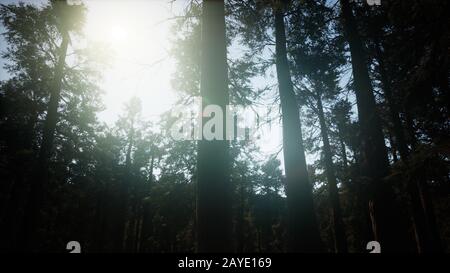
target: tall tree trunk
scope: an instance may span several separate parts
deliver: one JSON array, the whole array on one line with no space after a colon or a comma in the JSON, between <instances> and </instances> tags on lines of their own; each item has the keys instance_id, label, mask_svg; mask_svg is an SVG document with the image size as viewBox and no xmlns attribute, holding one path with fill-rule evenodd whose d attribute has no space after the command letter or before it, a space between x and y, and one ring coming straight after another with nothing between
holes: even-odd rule
<instances>
[{"instance_id":1,"label":"tall tree trunk","mask_svg":"<svg viewBox=\"0 0 450 273\"><path fill-rule=\"evenodd\" d=\"M37 241L40 225L40 215L45 197L44 195L49 173L48 167L52 152L56 127L58 120L58 108L61 97L62 82L64 75L64 69L68 46L70 38L68 31L63 31L62 36L62 40L59 51L58 61L55 68L53 85L50 94L46 118L44 122L42 141L37 161L34 172L35 176L32 182L25 212L24 229L25 229L23 239L29 251L40 247Z\"/></svg>"},{"instance_id":2,"label":"tall tree trunk","mask_svg":"<svg viewBox=\"0 0 450 273\"><path fill-rule=\"evenodd\" d=\"M197 208L197 252L224 252L232 250L231 238L232 224L231 191L229 168L229 145L225 137L225 129L222 140L198 140L198 155ZM204 0L202 14L202 42L201 49L202 53L201 70L201 92L203 109L210 104L218 105L224 113L229 100L228 90L225 23L225 9L223 0ZM203 116L203 125L209 119ZM221 124L225 127L225 116Z\"/></svg>"},{"instance_id":3,"label":"tall tree trunk","mask_svg":"<svg viewBox=\"0 0 450 273\"><path fill-rule=\"evenodd\" d=\"M63 39L60 48L60 53L58 63L55 69L54 85L51 92L48 107L47 115L44 124L42 143L40 149L39 157L39 161L43 166L47 167L49 159L50 159L52 152L56 126L58 119L58 108L61 97L61 90L64 73L65 59L67 54L67 50L69 42L69 36L67 32L63 34Z\"/></svg>"},{"instance_id":4,"label":"tall tree trunk","mask_svg":"<svg viewBox=\"0 0 450 273\"><path fill-rule=\"evenodd\" d=\"M356 22L353 15L349 0L340 0L342 14L341 14L345 35L350 47L350 51L352 60L352 69L357 102L360 129L362 145L362 173L369 181L368 193L369 197L368 201L372 223L373 239L379 241L382 246L383 252L392 252L406 250L409 246L410 241L405 235L407 232L407 228L400 214L400 211L394 199L394 194L392 189L383 179L389 173L389 166L387 152L382 131L381 122L377 112L375 99L369 75L363 44L357 30Z\"/></svg>"},{"instance_id":5,"label":"tall tree trunk","mask_svg":"<svg viewBox=\"0 0 450 273\"><path fill-rule=\"evenodd\" d=\"M332 217L332 221L334 233L335 245L335 251L338 253L347 253L348 251L347 242L344 225L342 220L342 216L337 185L333 161L332 160L332 153L329 141L328 130L325 119L322 102L321 95L317 93L317 104L319 120L321 129L321 133L323 144L323 151L325 159L325 170L327 179L330 198Z\"/></svg>"},{"instance_id":6,"label":"tall tree trunk","mask_svg":"<svg viewBox=\"0 0 450 273\"><path fill-rule=\"evenodd\" d=\"M312 187L309 181L303 145L300 119L298 107L292 84L287 55L285 30L283 8L280 6L274 6L276 46L276 66L282 114L283 142L283 148L287 186L288 219L289 251L294 252L318 252L322 250L322 245L319 231L313 202Z\"/></svg>"},{"instance_id":7,"label":"tall tree trunk","mask_svg":"<svg viewBox=\"0 0 450 273\"><path fill-rule=\"evenodd\" d=\"M118 225L119 231L121 235L121 251L131 252L130 245L133 239L133 233L132 235L133 225L133 217L134 203L135 199L133 195L135 186L133 182L134 181L131 170L132 166L131 154L134 144L134 139L135 131L134 127L135 119L135 114L131 118L130 126L130 130L128 134L128 144L126 156L125 161L125 173L124 178L122 182L122 186L121 193L122 210L119 215L119 221Z\"/></svg>"}]
</instances>

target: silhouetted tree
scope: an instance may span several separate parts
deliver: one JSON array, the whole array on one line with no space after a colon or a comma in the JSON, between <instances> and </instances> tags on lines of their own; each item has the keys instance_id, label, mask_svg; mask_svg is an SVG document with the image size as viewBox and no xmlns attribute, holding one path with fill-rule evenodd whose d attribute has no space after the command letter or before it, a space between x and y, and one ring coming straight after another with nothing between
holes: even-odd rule
<instances>
[{"instance_id":1,"label":"silhouetted tree","mask_svg":"<svg viewBox=\"0 0 450 273\"><path fill-rule=\"evenodd\" d=\"M207 140L203 138L198 143L198 157L197 162L198 166L197 189L197 228L198 252L222 252L231 250L231 232L232 228L231 201L230 168L229 149L225 129L222 129L222 139ZM224 1L206 0L203 2L202 17L201 72L200 93L203 100L203 112L208 105L216 105L220 107L222 113L226 113L225 108L229 100L227 80L227 69L225 23L225 16ZM220 124L215 125L226 127L225 114L218 116ZM203 125L211 118L202 115Z\"/></svg>"}]
</instances>

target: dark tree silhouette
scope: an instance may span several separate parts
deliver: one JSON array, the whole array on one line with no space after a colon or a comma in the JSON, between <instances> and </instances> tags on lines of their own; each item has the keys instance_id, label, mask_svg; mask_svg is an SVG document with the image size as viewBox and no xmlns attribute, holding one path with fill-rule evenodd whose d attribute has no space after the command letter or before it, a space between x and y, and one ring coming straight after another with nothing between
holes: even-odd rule
<instances>
[{"instance_id":1,"label":"dark tree silhouette","mask_svg":"<svg viewBox=\"0 0 450 273\"><path fill-rule=\"evenodd\" d=\"M198 157L197 162L198 166L197 195L197 222L198 252L223 252L231 250L231 232L232 228L231 207L231 195L229 156L229 145L225 137L226 130L223 130L222 140L199 140L198 145ZM203 4L202 16L201 73L200 91L204 110L207 105L218 105L224 113L229 100L227 81L227 70L224 2L216 0L205 0ZM223 114L222 129L226 126L225 118ZM209 117L203 117L203 125L208 121Z\"/></svg>"},{"instance_id":2,"label":"dark tree silhouette","mask_svg":"<svg viewBox=\"0 0 450 273\"><path fill-rule=\"evenodd\" d=\"M359 34L351 6L348 0L341 0L342 20L346 38L349 43L352 61L352 70L358 110L358 117L360 128L360 135L362 146L362 169L363 175L370 179L368 194L369 192L368 208L370 212L373 238L383 244L386 251L399 251L409 246L408 239L403 231L405 226L402 222L399 208L394 199L394 195L392 189L383 179L389 172L389 166L386 147L384 142L384 138L381 126L381 122L377 112L376 104L368 69L368 65L363 43Z\"/></svg>"},{"instance_id":3,"label":"dark tree silhouette","mask_svg":"<svg viewBox=\"0 0 450 273\"><path fill-rule=\"evenodd\" d=\"M299 114L291 78L287 56L285 27L284 18L284 4L277 1L273 8L275 20L276 58L276 64L282 114L283 138L283 147L286 175L288 206L289 214L288 223L290 251L297 252L317 252L321 250L321 240L317 223L312 196L312 187L309 181L306 165Z\"/></svg>"}]
</instances>

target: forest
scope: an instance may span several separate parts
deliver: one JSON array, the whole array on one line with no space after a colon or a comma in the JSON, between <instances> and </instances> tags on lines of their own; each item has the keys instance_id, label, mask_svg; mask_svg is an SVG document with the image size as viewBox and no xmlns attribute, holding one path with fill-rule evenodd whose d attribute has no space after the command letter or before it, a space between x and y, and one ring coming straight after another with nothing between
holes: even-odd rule
<instances>
[{"instance_id":1,"label":"forest","mask_svg":"<svg viewBox=\"0 0 450 273\"><path fill-rule=\"evenodd\" d=\"M450 253L450 57L450 0L149 0L145 1L55 0L0 0L0 251L5 252L67 252L68 243L75 241L84 253L369 253L368 243L376 241L382 253ZM248 116L255 113L254 136L244 127L243 138L234 138L241 124L239 114L227 115L229 105L245 108ZM189 124L203 125L203 132L192 132L190 128L173 129L181 117ZM116 25L101 29L100 9ZM197 134L195 138L177 139L173 133ZM126 65L114 60L131 56L137 60ZM157 46L162 43L167 57L162 58ZM114 14L107 8L115 4L119 5Z\"/></svg>"}]
</instances>

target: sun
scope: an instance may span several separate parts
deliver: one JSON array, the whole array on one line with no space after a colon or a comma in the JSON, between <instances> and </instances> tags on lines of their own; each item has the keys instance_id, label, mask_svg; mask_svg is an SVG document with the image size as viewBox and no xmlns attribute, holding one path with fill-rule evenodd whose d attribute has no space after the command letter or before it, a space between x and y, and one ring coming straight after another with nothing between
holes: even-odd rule
<instances>
[{"instance_id":1,"label":"sun","mask_svg":"<svg viewBox=\"0 0 450 273\"><path fill-rule=\"evenodd\" d=\"M84 0L87 5L88 13L85 29L85 33L89 41L104 48L109 58L110 67L102 71L103 79L100 87L104 90L104 102L107 109L99 116L104 120L110 121L115 119L117 115L123 111L123 105L132 97L139 97L143 104L143 117L156 117L170 108L175 99L175 95L172 91L171 84L171 77L175 67L168 56L170 27L168 18L172 16L169 9L170 5L164 0L144 1L140 0L126 1L110 0L106 1L92 0Z\"/></svg>"},{"instance_id":2,"label":"sun","mask_svg":"<svg viewBox=\"0 0 450 273\"><path fill-rule=\"evenodd\" d=\"M122 43L126 42L129 37L128 38L128 33L127 29L123 26L119 25L113 25L109 30L108 37L111 42L116 43Z\"/></svg>"}]
</instances>

